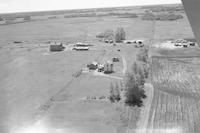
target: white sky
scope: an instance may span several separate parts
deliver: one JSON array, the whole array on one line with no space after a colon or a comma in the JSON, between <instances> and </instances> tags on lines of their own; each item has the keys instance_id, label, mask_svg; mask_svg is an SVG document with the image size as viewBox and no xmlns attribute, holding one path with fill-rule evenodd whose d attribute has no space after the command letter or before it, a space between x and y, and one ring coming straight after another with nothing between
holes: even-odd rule
<instances>
[{"instance_id":1,"label":"white sky","mask_svg":"<svg viewBox=\"0 0 200 133\"><path fill-rule=\"evenodd\" d=\"M68 9L76 9L89 8L108 7L128 6L143 5L165 4L180 3L181 3L181 0L0 0L0 13L13 12L33 11L53 10Z\"/></svg>"}]
</instances>

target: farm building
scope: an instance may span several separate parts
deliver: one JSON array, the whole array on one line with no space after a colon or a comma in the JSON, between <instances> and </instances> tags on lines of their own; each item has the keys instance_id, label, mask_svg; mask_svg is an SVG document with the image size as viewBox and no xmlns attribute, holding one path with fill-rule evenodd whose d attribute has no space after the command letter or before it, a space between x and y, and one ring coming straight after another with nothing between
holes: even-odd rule
<instances>
[{"instance_id":1,"label":"farm building","mask_svg":"<svg viewBox=\"0 0 200 133\"><path fill-rule=\"evenodd\" d=\"M144 42L144 40L135 40L135 43L138 44L143 44Z\"/></svg>"},{"instance_id":2,"label":"farm building","mask_svg":"<svg viewBox=\"0 0 200 133\"><path fill-rule=\"evenodd\" d=\"M194 42L188 42L189 46L195 46L197 44Z\"/></svg>"},{"instance_id":3,"label":"farm building","mask_svg":"<svg viewBox=\"0 0 200 133\"><path fill-rule=\"evenodd\" d=\"M100 64L98 64L98 72L100 72L104 71L104 65Z\"/></svg>"},{"instance_id":4,"label":"farm building","mask_svg":"<svg viewBox=\"0 0 200 133\"><path fill-rule=\"evenodd\" d=\"M64 47L63 47L62 43L50 43L50 51L55 52L62 51L66 48Z\"/></svg>"},{"instance_id":5,"label":"farm building","mask_svg":"<svg viewBox=\"0 0 200 133\"><path fill-rule=\"evenodd\" d=\"M111 40L106 39L106 40L103 41L106 43L113 43L115 41Z\"/></svg>"},{"instance_id":6,"label":"farm building","mask_svg":"<svg viewBox=\"0 0 200 133\"><path fill-rule=\"evenodd\" d=\"M79 42L77 43L73 46L78 47L88 47L90 45L85 43Z\"/></svg>"},{"instance_id":7,"label":"farm building","mask_svg":"<svg viewBox=\"0 0 200 133\"><path fill-rule=\"evenodd\" d=\"M138 43L134 46L137 48L145 47L144 46L144 44L142 43Z\"/></svg>"},{"instance_id":8,"label":"farm building","mask_svg":"<svg viewBox=\"0 0 200 133\"><path fill-rule=\"evenodd\" d=\"M85 43L79 42L75 44L73 50L81 51L85 51L89 50L89 47L88 46L90 45Z\"/></svg>"},{"instance_id":9,"label":"farm building","mask_svg":"<svg viewBox=\"0 0 200 133\"><path fill-rule=\"evenodd\" d=\"M108 61L104 64L104 73L108 74L113 72L113 63L114 62Z\"/></svg>"},{"instance_id":10,"label":"farm building","mask_svg":"<svg viewBox=\"0 0 200 133\"><path fill-rule=\"evenodd\" d=\"M174 41L171 42L174 43L174 46L180 46L186 48L190 46L194 46L197 44L194 42L192 42L188 40L182 39L178 39Z\"/></svg>"},{"instance_id":11,"label":"farm building","mask_svg":"<svg viewBox=\"0 0 200 133\"><path fill-rule=\"evenodd\" d=\"M125 40L122 42L128 44L135 43L137 42L134 40Z\"/></svg>"},{"instance_id":12,"label":"farm building","mask_svg":"<svg viewBox=\"0 0 200 133\"><path fill-rule=\"evenodd\" d=\"M73 50L81 51L85 51L89 50L89 47L74 47Z\"/></svg>"},{"instance_id":13,"label":"farm building","mask_svg":"<svg viewBox=\"0 0 200 133\"><path fill-rule=\"evenodd\" d=\"M123 43L130 44L134 43L139 44L143 44L144 40L124 40Z\"/></svg>"}]
</instances>

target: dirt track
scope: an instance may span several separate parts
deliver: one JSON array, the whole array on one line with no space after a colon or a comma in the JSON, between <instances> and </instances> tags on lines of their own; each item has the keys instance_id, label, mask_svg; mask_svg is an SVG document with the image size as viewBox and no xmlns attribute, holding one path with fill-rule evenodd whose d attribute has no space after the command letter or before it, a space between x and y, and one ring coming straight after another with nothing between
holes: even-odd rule
<instances>
[{"instance_id":1,"label":"dirt track","mask_svg":"<svg viewBox=\"0 0 200 133\"><path fill-rule=\"evenodd\" d=\"M127 63L124 57L122 55L123 68L123 74L125 74L127 70Z\"/></svg>"},{"instance_id":2,"label":"dirt track","mask_svg":"<svg viewBox=\"0 0 200 133\"><path fill-rule=\"evenodd\" d=\"M153 86L149 83L146 83L145 86L145 90L147 97L144 101L144 105L141 110L140 116L140 120L138 122L137 126L136 133L147 133L147 129L149 116L151 107L152 101L154 94L154 90Z\"/></svg>"}]
</instances>

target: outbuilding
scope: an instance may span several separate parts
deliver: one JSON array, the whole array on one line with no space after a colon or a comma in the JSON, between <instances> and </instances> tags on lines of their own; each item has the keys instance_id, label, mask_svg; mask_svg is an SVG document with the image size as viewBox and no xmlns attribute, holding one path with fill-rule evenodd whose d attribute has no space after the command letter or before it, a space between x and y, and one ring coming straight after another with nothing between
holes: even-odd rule
<instances>
[{"instance_id":1,"label":"outbuilding","mask_svg":"<svg viewBox=\"0 0 200 133\"><path fill-rule=\"evenodd\" d=\"M55 43L53 44L54 43L50 44L50 51L53 52L57 52L62 51L66 48L64 47L63 47L62 43Z\"/></svg>"}]
</instances>

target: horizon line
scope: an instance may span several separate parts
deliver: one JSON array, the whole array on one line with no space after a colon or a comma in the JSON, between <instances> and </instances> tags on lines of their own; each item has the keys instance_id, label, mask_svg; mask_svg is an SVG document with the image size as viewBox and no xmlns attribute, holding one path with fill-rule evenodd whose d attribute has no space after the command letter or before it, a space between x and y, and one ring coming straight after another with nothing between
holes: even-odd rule
<instances>
[{"instance_id":1,"label":"horizon line","mask_svg":"<svg viewBox=\"0 0 200 133\"><path fill-rule=\"evenodd\" d=\"M169 4L150 4L138 5L134 5L120 6L115 6L111 7L113 6L105 7L101 7L87 8L81 8L67 9L59 9L45 10L39 10L25 11L10 12L0 12L0 15L5 14L13 14L17 13L15 14L26 13L33 13L42 12L46 12L61 11L65 11L80 10L87 10L98 9L109 8L113 8L128 7L140 7L145 6L143 7L148 6L152 6L167 5L182 5L182 3L173 3Z\"/></svg>"}]
</instances>

